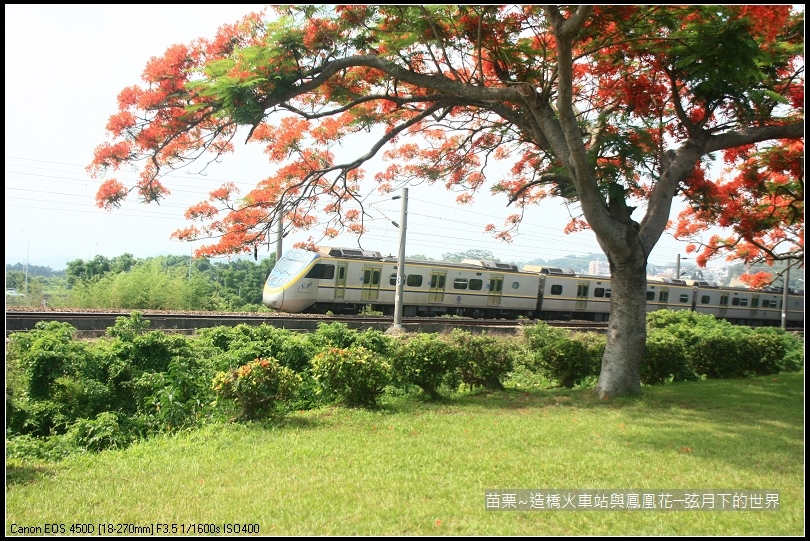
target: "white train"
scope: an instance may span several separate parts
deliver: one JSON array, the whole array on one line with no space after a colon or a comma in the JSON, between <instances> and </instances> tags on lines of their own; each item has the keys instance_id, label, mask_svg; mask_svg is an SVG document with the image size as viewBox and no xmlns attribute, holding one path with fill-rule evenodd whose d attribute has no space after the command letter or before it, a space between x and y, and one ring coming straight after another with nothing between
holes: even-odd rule
<instances>
[{"instance_id":1,"label":"white train","mask_svg":"<svg viewBox=\"0 0 810 541\"><path fill-rule=\"evenodd\" d=\"M581 275L560 269L527 265L521 271L513 264L482 260L465 260L460 263L405 259L405 283L403 287L403 317L446 314L473 317L500 318L571 319L605 321L609 318L611 289L609 277ZM382 256L379 252L354 249L321 247L318 252L296 249L288 250L268 276L263 290L263 303L270 308L289 313L359 313L365 306L388 315L393 315L398 263L396 258ZM712 286L705 282L689 284L682 280L651 280L647 284L647 312L662 309L678 310L685 309L713 315L736 323L754 325L778 325L781 321L783 298L781 292ZM791 292L788 298L787 319L791 326L804 326L804 292Z\"/></svg>"}]
</instances>

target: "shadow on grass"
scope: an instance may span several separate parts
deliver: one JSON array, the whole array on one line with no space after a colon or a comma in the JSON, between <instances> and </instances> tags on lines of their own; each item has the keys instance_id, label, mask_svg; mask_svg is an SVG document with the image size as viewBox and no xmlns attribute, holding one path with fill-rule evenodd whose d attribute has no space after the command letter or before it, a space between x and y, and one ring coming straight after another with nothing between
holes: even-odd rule
<instances>
[{"instance_id":1,"label":"shadow on grass","mask_svg":"<svg viewBox=\"0 0 810 541\"><path fill-rule=\"evenodd\" d=\"M52 471L48 466L40 465L33 465L18 463L15 461L6 461L6 486L25 485L34 483L43 479L54 475Z\"/></svg>"},{"instance_id":2,"label":"shadow on grass","mask_svg":"<svg viewBox=\"0 0 810 541\"><path fill-rule=\"evenodd\" d=\"M627 442L634 447L655 450L669 449L678 453L687 453L693 456L719 458L741 469L754 471L772 468L782 469L784 464L794 464L796 457L804 455L804 437L803 374L792 373L746 379L730 380L714 380L670 385L650 389L638 408L629 408L625 413L632 423L640 427L642 436L636 435ZM662 423L663 415L651 415L659 412L666 414L666 423Z\"/></svg>"}]
</instances>

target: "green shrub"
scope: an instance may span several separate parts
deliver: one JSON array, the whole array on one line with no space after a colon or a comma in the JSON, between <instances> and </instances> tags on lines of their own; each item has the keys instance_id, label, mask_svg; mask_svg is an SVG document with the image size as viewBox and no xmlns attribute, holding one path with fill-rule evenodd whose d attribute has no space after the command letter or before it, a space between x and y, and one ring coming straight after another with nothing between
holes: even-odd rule
<instances>
[{"instance_id":1,"label":"green shrub","mask_svg":"<svg viewBox=\"0 0 810 541\"><path fill-rule=\"evenodd\" d=\"M293 398L302 381L300 376L287 367L283 366L274 358L267 359L257 359L234 370L218 373L213 379L213 390L219 398L235 400L241 408L240 418L247 420L256 419L273 411L277 407L278 403Z\"/></svg>"},{"instance_id":2,"label":"green shrub","mask_svg":"<svg viewBox=\"0 0 810 541\"><path fill-rule=\"evenodd\" d=\"M19 415L23 418L21 430L21 434L30 434L37 437L46 437L56 433L63 433L67 425L71 420L66 417L62 412L62 404L48 400L24 400L17 403L17 406L20 410Z\"/></svg>"},{"instance_id":3,"label":"green shrub","mask_svg":"<svg viewBox=\"0 0 810 541\"><path fill-rule=\"evenodd\" d=\"M474 335L469 332L458 329L454 329L448 336L448 341L456 350L456 356L458 360L458 369L462 382L470 387L481 386L488 389L504 390L502 380L513 368L514 356L519 353L518 345L512 340L497 336L479 335Z\"/></svg>"},{"instance_id":4,"label":"green shrub","mask_svg":"<svg viewBox=\"0 0 810 541\"><path fill-rule=\"evenodd\" d=\"M459 362L457 349L441 339L437 334L416 334L403 337L391 358L394 382L400 386L415 385L421 388L426 394L435 399L439 396L438 389L443 385L447 385L453 388L459 386L458 373Z\"/></svg>"},{"instance_id":5,"label":"green shrub","mask_svg":"<svg viewBox=\"0 0 810 541\"><path fill-rule=\"evenodd\" d=\"M352 346L359 346L387 358L391 355L395 347L395 339L381 331L373 329L369 329L356 334Z\"/></svg>"},{"instance_id":6,"label":"green shrub","mask_svg":"<svg viewBox=\"0 0 810 541\"><path fill-rule=\"evenodd\" d=\"M117 317L115 323L112 327L108 327L106 332L107 336L120 339L131 342L139 334L150 327L151 321L143 319L141 312L135 311L128 317Z\"/></svg>"},{"instance_id":7,"label":"green shrub","mask_svg":"<svg viewBox=\"0 0 810 541\"><path fill-rule=\"evenodd\" d=\"M780 363L780 371L789 372L793 372L800 371L804 366L804 341L799 339L795 334L788 333L781 329L778 329L778 334L782 339L785 349L785 355Z\"/></svg>"},{"instance_id":8,"label":"green shrub","mask_svg":"<svg viewBox=\"0 0 810 541\"><path fill-rule=\"evenodd\" d=\"M312 358L317 351L316 347L311 343L306 335L290 332L274 355L282 365L287 367L298 373L303 373L309 370L310 362Z\"/></svg>"},{"instance_id":9,"label":"green shrub","mask_svg":"<svg viewBox=\"0 0 810 541\"><path fill-rule=\"evenodd\" d=\"M593 332L577 332L572 335L571 338L583 344L586 348L591 359L590 364L590 376L598 377L601 371L601 367L607 342L607 338L605 334Z\"/></svg>"},{"instance_id":10,"label":"green shrub","mask_svg":"<svg viewBox=\"0 0 810 541\"><path fill-rule=\"evenodd\" d=\"M60 404L62 412L68 419L92 418L105 411L109 410L113 397L113 393L109 387L103 383L94 379L71 376L61 376L54 381L53 401Z\"/></svg>"},{"instance_id":11,"label":"green shrub","mask_svg":"<svg viewBox=\"0 0 810 541\"><path fill-rule=\"evenodd\" d=\"M767 329L755 329L743 337L740 347L749 361L746 363L749 375L768 375L778 373L785 355L785 346L781 337Z\"/></svg>"},{"instance_id":12,"label":"green shrub","mask_svg":"<svg viewBox=\"0 0 810 541\"><path fill-rule=\"evenodd\" d=\"M697 341L689 348L690 367L696 374L710 378L720 379L742 377L749 373L753 365L750 355L742 347L744 335L740 329L725 332L714 329L704 333L696 333Z\"/></svg>"},{"instance_id":13,"label":"green shrub","mask_svg":"<svg viewBox=\"0 0 810 541\"><path fill-rule=\"evenodd\" d=\"M569 333L564 330L552 327L546 323L541 321L533 325L522 327L522 338L531 351L538 351L550 344L559 340L564 339L569 337Z\"/></svg>"},{"instance_id":14,"label":"green shrub","mask_svg":"<svg viewBox=\"0 0 810 541\"><path fill-rule=\"evenodd\" d=\"M660 328L654 328L648 331L645 350L640 367L640 378L642 383L651 385L663 383L670 380L675 381L693 380L698 378L688 368L688 360L686 347L683 340Z\"/></svg>"},{"instance_id":15,"label":"green shrub","mask_svg":"<svg viewBox=\"0 0 810 541\"><path fill-rule=\"evenodd\" d=\"M352 346L357 338L357 332L349 328L345 323L337 322L327 324L323 323L319 323L315 332L310 335L310 342L319 350L325 347L332 347L340 349L344 349Z\"/></svg>"},{"instance_id":16,"label":"green shrub","mask_svg":"<svg viewBox=\"0 0 810 541\"><path fill-rule=\"evenodd\" d=\"M153 417L153 425L157 430L168 432L196 424L202 417L207 404L213 399L209 383L211 379L197 369L192 362L181 358L175 358L170 362L166 372L150 373L144 375L151 387L151 394L146 398L141 412Z\"/></svg>"},{"instance_id":17,"label":"green shrub","mask_svg":"<svg viewBox=\"0 0 810 541\"><path fill-rule=\"evenodd\" d=\"M558 382L561 387L572 388L594 374L594 361L593 354L584 342L572 339L564 338L552 342L543 347L537 354L537 362L548 378Z\"/></svg>"},{"instance_id":18,"label":"green shrub","mask_svg":"<svg viewBox=\"0 0 810 541\"><path fill-rule=\"evenodd\" d=\"M6 460L17 459L29 460L34 459L55 462L82 451L82 448L76 446L73 440L63 435L57 435L46 438L41 438L28 434L9 436L5 441Z\"/></svg>"},{"instance_id":19,"label":"green shrub","mask_svg":"<svg viewBox=\"0 0 810 541\"><path fill-rule=\"evenodd\" d=\"M132 355L129 360L134 368L147 371L162 372L167 370L171 361L176 358L189 358L193 357L187 337L180 335L169 335L162 331L152 331L136 336L132 342L133 346Z\"/></svg>"},{"instance_id":20,"label":"green shrub","mask_svg":"<svg viewBox=\"0 0 810 541\"><path fill-rule=\"evenodd\" d=\"M104 412L92 419L80 419L71 425L66 434L66 438L77 447L96 452L108 449L124 448L134 439L122 429L118 416L112 412Z\"/></svg>"},{"instance_id":21,"label":"green shrub","mask_svg":"<svg viewBox=\"0 0 810 541\"><path fill-rule=\"evenodd\" d=\"M373 407L391 380L391 364L379 355L360 346L348 348L326 347L312 359L312 375L326 393L349 406Z\"/></svg>"},{"instance_id":22,"label":"green shrub","mask_svg":"<svg viewBox=\"0 0 810 541\"><path fill-rule=\"evenodd\" d=\"M15 333L9 346L9 354L19 359L19 366L24 373L23 378L27 385L27 393L31 399L48 400L53 392L52 385L58 377L72 373L79 360L86 352L85 344L73 341L73 335L75 328L66 323L52 322L38 322L28 336L17 338L21 333Z\"/></svg>"}]
</instances>

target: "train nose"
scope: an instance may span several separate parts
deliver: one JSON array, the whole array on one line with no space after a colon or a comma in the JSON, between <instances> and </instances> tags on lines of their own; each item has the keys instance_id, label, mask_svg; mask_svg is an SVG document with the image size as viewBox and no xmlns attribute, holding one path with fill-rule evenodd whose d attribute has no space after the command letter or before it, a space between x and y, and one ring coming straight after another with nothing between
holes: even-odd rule
<instances>
[{"instance_id":1,"label":"train nose","mask_svg":"<svg viewBox=\"0 0 810 541\"><path fill-rule=\"evenodd\" d=\"M263 304L269 307L274 309L281 310L283 306L284 294L284 290L280 288L275 290L271 292L266 288L263 295Z\"/></svg>"}]
</instances>

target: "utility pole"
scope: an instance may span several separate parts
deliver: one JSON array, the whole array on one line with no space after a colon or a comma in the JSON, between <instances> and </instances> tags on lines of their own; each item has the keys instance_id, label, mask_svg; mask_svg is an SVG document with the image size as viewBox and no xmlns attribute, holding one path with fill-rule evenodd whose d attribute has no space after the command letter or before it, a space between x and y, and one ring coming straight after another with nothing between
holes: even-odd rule
<instances>
[{"instance_id":1,"label":"utility pole","mask_svg":"<svg viewBox=\"0 0 810 541\"><path fill-rule=\"evenodd\" d=\"M275 264L278 264L282 256L282 250L283 228L283 224L282 219L280 214L278 215L277 226L276 252L276 257Z\"/></svg>"},{"instance_id":2,"label":"utility pole","mask_svg":"<svg viewBox=\"0 0 810 541\"><path fill-rule=\"evenodd\" d=\"M400 229L399 244L399 248L397 264L396 288L395 297L394 320L393 326L389 329L389 333L403 332L402 320L403 302L404 285L406 277L405 270L405 252L406 240L407 218L408 192L408 188L402 188L402 196L396 196L391 199L402 199L401 208L401 224L392 223Z\"/></svg>"},{"instance_id":3,"label":"utility pole","mask_svg":"<svg viewBox=\"0 0 810 541\"><path fill-rule=\"evenodd\" d=\"M28 280L29 268L30 246L30 236L26 232L27 238L27 249L25 267L24 293L26 297L28 294Z\"/></svg>"},{"instance_id":4,"label":"utility pole","mask_svg":"<svg viewBox=\"0 0 810 541\"><path fill-rule=\"evenodd\" d=\"M787 324L787 315L789 295L789 285L790 265L788 265L783 276L784 280L783 295L782 302L781 323L781 327L786 330Z\"/></svg>"}]
</instances>

